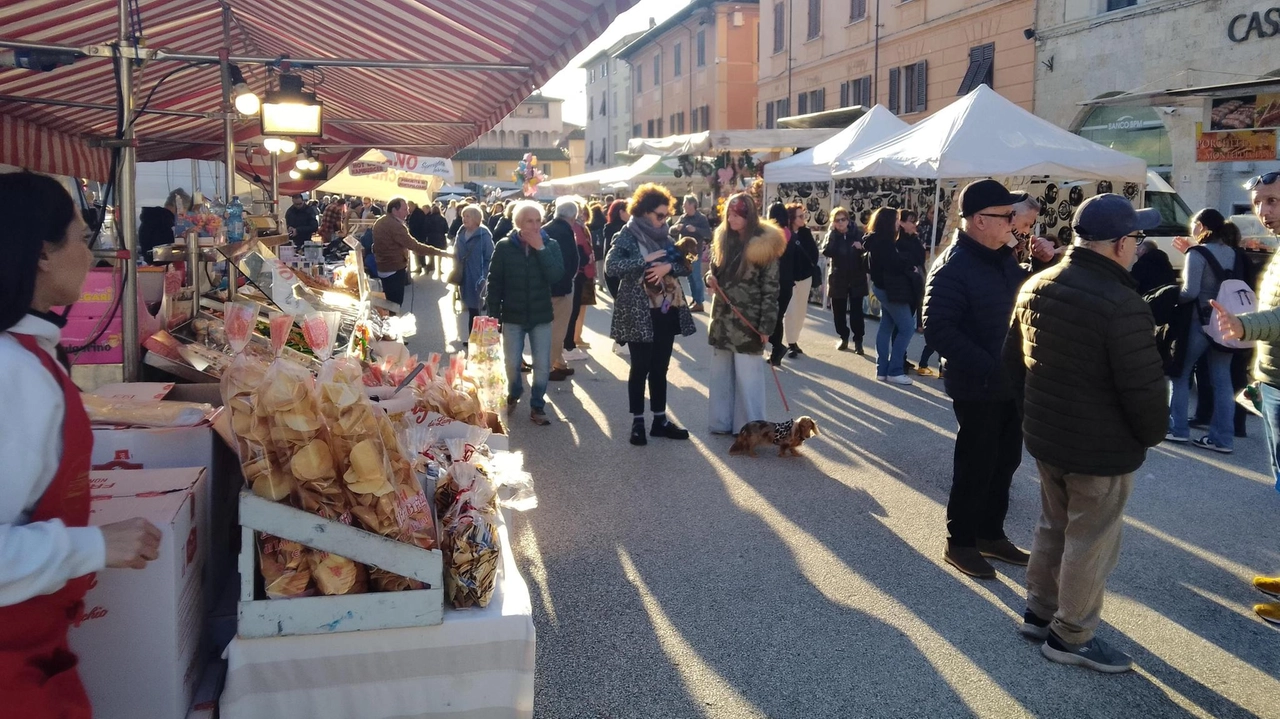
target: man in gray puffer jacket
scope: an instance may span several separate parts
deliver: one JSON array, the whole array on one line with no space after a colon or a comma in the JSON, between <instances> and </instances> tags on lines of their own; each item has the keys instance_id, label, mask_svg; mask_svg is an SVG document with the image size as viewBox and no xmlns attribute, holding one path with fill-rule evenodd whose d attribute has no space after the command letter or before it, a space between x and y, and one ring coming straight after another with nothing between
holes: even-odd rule
<instances>
[{"instance_id":1,"label":"man in gray puffer jacket","mask_svg":"<svg viewBox=\"0 0 1280 719\"><path fill-rule=\"evenodd\" d=\"M1153 318L1130 273L1142 232L1159 224L1158 210L1135 211L1129 201L1119 195L1105 194L1088 199L1078 208L1072 225L1077 240L1059 264L1033 277L1020 291L1002 355L1022 414L1026 448L1036 460L1041 480L1042 514L1036 530L1027 575L1027 606L1021 633L1043 642L1041 653L1055 662L1085 666L1102 672L1117 673L1131 669L1131 658L1094 636L1101 616L1106 579L1118 561L1123 513L1137 470L1145 460L1146 450L1165 439L1168 392L1155 340Z\"/></svg>"}]
</instances>

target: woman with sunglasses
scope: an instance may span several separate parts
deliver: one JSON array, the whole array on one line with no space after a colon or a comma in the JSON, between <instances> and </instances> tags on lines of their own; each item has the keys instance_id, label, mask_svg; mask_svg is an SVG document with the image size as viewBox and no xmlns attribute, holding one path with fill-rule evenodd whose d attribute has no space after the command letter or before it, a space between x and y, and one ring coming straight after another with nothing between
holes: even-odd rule
<instances>
[{"instance_id":1,"label":"woman with sunglasses","mask_svg":"<svg viewBox=\"0 0 1280 719\"><path fill-rule=\"evenodd\" d=\"M836 207L831 214L831 225L824 243L822 252L831 262L828 284L835 328L840 340L837 350L848 351L851 334L854 342L854 352L862 356L865 324L862 308L862 300L867 294L867 280L864 259L863 232L851 220L849 211L843 207Z\"/></svg>"},{"instance_id":2,"label":"woman with sunglasses","mask_svg":"<svg viewBox=\"0 0 1280 719\"><path fill-rule=\"evenodd\" d=\"M671 194L661 185L646 182L637 189L626 206L630 219L615 238L606 260L606 275L619 279L612 319L611 335L614 340L630 347L631 366L628 381L629 408L633 419L629 443L639 446L647 444L644 416L644 396L647 383L653 420L648 436L687 440L689 433L668 420L666 414L667 374L676 336L689 336L695 333L694 322L677 277L686 276L691 271L688 263L674 258L675 250L666 225L673 201Z\"/></svg>"},{"instance_id":3,"label":"woman with sunglasses","mask_svg":"<svg viewBox=\"0 0 1280 719\"><path fill-rule=\"evenodd\" d=\"M42 175L25 172L0 175L0 193L23 209L0 224L0 250L6 258L0 265L0 367L5 367L5 380L0 389L0 454L6 465L0 476L0 693L9 717L88 719L92 711L76 670L77 660L68 647L68 629L82 615L83 599L97 572L105 568L142 568L157 557L160 531L145 519L137 518L98 527L89 527L89 474L93 437L80 394L57 355L63 319L50 310L75 303L94 258L86 241L86 228L69 194L57 181Z\"/></svg>"}]
</instances>

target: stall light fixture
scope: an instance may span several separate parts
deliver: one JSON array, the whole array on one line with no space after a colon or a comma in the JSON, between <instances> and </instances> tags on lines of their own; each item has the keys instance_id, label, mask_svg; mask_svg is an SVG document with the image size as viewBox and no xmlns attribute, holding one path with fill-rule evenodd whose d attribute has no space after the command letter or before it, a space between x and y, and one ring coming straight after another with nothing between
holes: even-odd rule
<instances>
[{"instance_id":1,"label":"stall light fixture","mask_svg":"<svg viewBox=\"0 0 1280 719\"><path fill-rule=\"evenodd\" d=\"M297 148L296 142L288 138L272 137L266 137L263 141L264 148L270 152L276 154L286 154L295 152Z\"/></svg>"},{"instance_id":2,"label":"stall light fixture","mask_svg":"<svg viewBox=\"0 0 1280 719\"><path fill-rule=\"evenodd\" d=\"M295 163L295 167L289 171L289 177L293 180L328 180L328 168L326 164L312 158L305 161L305 166L304 162L301 158Z\"/></svg>"},{"instance_id":3,"label":"stall light fixture","mask_svg":"<svg viewBox=\"0 0 1280 719\"><path fill-rule=\"evenodd\" d=\"M264 135L284 135L318 137L322 135L323 127L322 113L324 104L317 100L315 94L303 91L303 79L297 75L282 75L279 79L280 86L278 90L267 93L266 99L262 104L260 117L261 131Z\"/></svg>"},{"instance_id":4,"label":"stall light fixture","mask_svg":"<svg viewBox=\"0 0 1280 719\"><path fill-rule=\"evenodd\" d=\"M299 153L296 159L295 164L296 169L303 171L313 171L318 170L320 166L320 162L312 156L306 150Z\"/></svg>"},{"instance_id":5,"label":"stall light fixture","mask_svg":"<svg viewBox=\"0 0 1280 719\"><path fill-rule=\"evenodd\" d=\"M242 115L251 116L259 114L261 103L259 98L251 89L247 83L242 72L237 65L232 64L227 67L233 84L232 91L233 103L236 110Z\"/></svg>"}]
</instances>

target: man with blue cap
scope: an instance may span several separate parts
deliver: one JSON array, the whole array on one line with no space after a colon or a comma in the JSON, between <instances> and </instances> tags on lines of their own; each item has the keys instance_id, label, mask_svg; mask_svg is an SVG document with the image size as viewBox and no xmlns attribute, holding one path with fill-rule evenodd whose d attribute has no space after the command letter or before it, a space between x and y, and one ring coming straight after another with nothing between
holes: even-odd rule
<instances>
[{"instance_id":1,"label":"man with blue cap","mask_svg":"<svg viewBox=\"0 0 1280 719\"><path fill-rule=\"evenodd\" d=\"M1168 390L1155 340L1153 318L1130 273L1144 231L1160 224L1156 209L1137 210L1122 196L1108 193L1090 198L1079 206L1073 220L1074 244L1059 264L1031 278L1019 292L1003 354L1021 409L1026 448L1036 461L1041 483L1042 513L1035 534L1027 575L1027 607L1020 633L1042 642L1041 653L1054 662L1084 666L1107 674L1129 671L1132 659L1094 635L1101 616L1106 579L1118 561L1124 508L1147 450L1164 440L1168 408Z\"/></svg>"}]
</instances>

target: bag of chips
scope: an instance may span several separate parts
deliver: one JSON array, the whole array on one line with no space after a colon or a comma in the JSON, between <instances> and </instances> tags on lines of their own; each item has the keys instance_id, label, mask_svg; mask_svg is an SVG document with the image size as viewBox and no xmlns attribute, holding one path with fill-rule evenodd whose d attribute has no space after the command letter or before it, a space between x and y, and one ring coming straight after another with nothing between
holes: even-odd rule
<instances>
[{"instance_id":1,"label":"bag of chips","mask_svg":"<svg viewBox=\"0 0 1280 719\"><path fill-rule=\"evenodd\" d=\"M504 355L502 350L500 324L496 317L477 317L473 319L466 360L466 374L476 383L478 398L482 408L487 412L500 413L505 407L508 393Z\"/></svg>"},{"instance_id":2,"label":"bag of chips","mask_svg":"<svg viewBox=\"0 0 1280 719\"><path fill-rule=\"evenodd\" d=\"M266 595L271 599L282 599L314 595L314 588L311 584L312 573L307 554L311 550L307 550L301 544L265 533L259 533L258 540L260 566Z\"/></svg>"},{"instance_id":3,"label":"bag of chips","mask_svg":"<svg viewBox=\"0 0 1280 719\"><path fill-rule=\"evenodd\" d=\"M444 527L443 540L445 555L445 594L454 607L460 609L475 606L486 607L493 595L500 556L500 545L496 525L496 513L483 508L491 499L486 500L480 487L473 486L458 495L451 510L442 521Z\"/></svg>"},{"instance_id":4,"label":"bag of chips","mask_svg":"<svg viewBox=\"0 0 1280 719\"><path fill-rule=\"evenodd\" d=\"M292 492L292 479L283 472L281 464L275 455L267 419L256 407L256 394L266 375L267 365L246 351L260 307L252 301L227 302L224 307L224 322L230 346L236 357L220 379L221 398L229 414L245 481L256 495L274 501L283 501Z\"/></svg>"}]
</instances>

